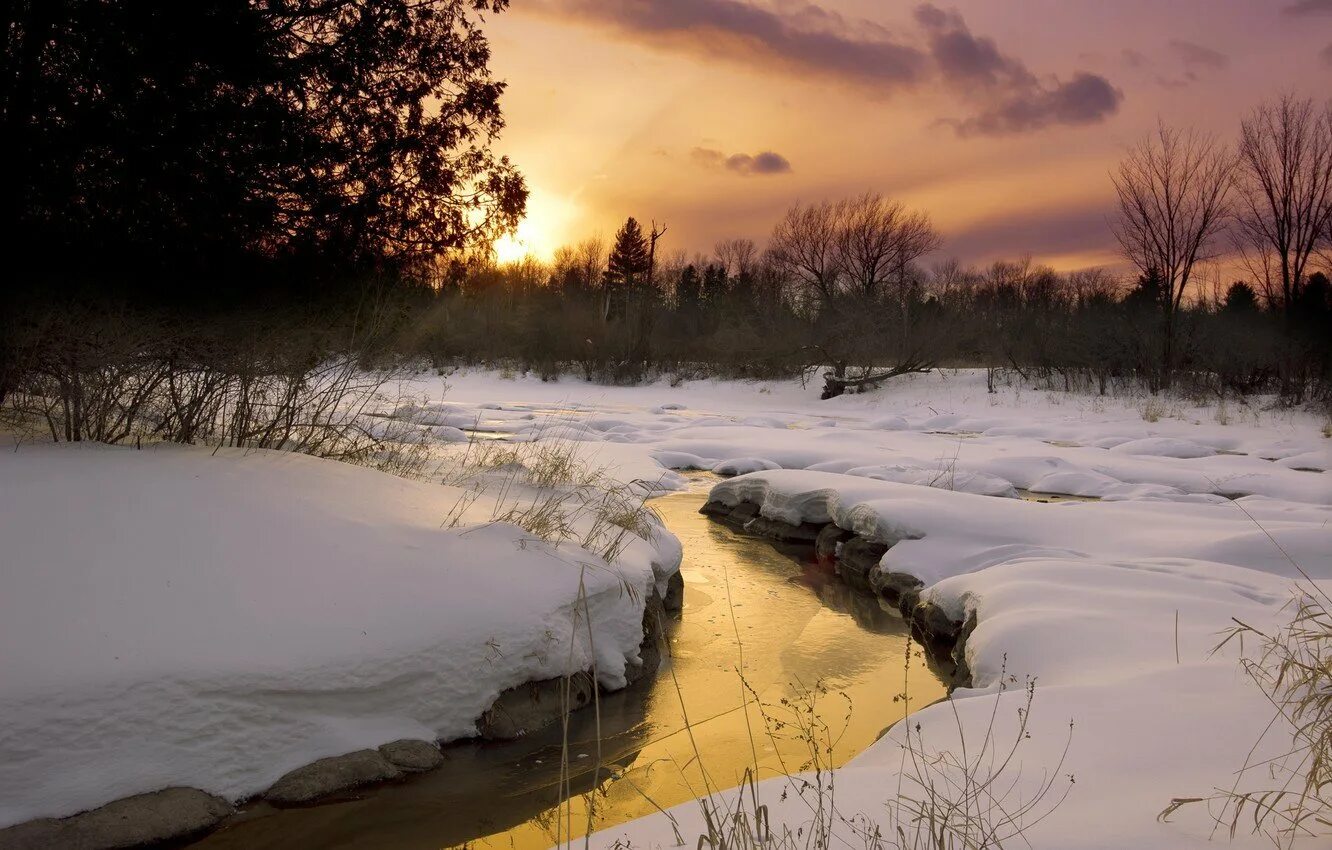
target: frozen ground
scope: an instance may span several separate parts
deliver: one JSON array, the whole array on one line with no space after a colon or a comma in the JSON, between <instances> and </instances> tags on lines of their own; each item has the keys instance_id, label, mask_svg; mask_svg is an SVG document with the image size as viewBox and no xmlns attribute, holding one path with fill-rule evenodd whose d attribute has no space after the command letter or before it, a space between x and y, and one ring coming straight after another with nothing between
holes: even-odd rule
<instances>
[{"instance_id":1,"label":"frozen ground","mask_svg":"<svg viewBox=\"0 0 1332 850\"><path fill-rule=\"evenodd\" d=\"M979 622L967 645L976 686L916 715L929 752L960 751L959 724L974 749L993 715L1000 740L1014 731L1027 677L1039 678L1029 731L1008 803L1032 793L1059 763L1073 723L1070 750L1055 784L1075 778L1066 802L1025 834L1035 848L1213 847L1213 824L1203 806L1185 808L1163 823L1156 817L1174 797L1204 796L1231 786L1240 767L1283 753L1280 723L1262 737L1273 708L1239 670L1235 649L1209 654L1234 617L1264 629L1286 618L1300 568L1326 588L1332 586L1332 458L1319 416L1239 404L1205 407L1146 399L1109 399L1009 387L989 395L982 374L963 372L897 380L881 391L819 403L815 389L780 383L710 383L618 389L468 374L450 376L447 405L433 409L455 426L586 440L593 455L628 478L659 474L651 463L745 475L717 485L713 498L758 502L773 519L827 522L898 543L886 553L880 569L913 573L932 586L928 594L959 619L974 611ZM840 838L862 847L849 822L889 824L885 804L910 774L899 727L841 771L837 781ZM705 831L699 805L686 805L596 836L594 845L673 846L675 820L688 845ZM809 804L786 779L774 778L759 790L775 821L810 828ZM1020 499L1021 491L1073 494L1101 499L1045 504ZM1260 769L1242 775L1239 790L1268 786ZM443 388L437 379L423 378L415 388L438 398ZM1264 844L1241 830L1235 844Z\"/></svg>"},{"instance_id":2,"label":"frozen ground","mask_svg":"<svg viewBox=\"0 0 1332 850\"><path fill-rule=\"evenodd\" d=\"M1155 819L1172 797L1205 795L1231 778L1270 717L1270 706L1239 672L1234 655L1207 656L1230 617L1270 625L1291 597L1292 560L1319 579L1332 579L1332 457L1318 416L1231 403L1222 409L1146 399L1108 399L1012 387L988 395L981 372L898 378L880 391L822 402L794 382L711 382L620 388L473 373L415 379L394 415L461 451L466 432L578 444L584 459L617 478L667 488L681 484L671 469L701 468L746 475L720 484L718 497L759 501L771 517L829 521L901 543L888 550L882 568L917 574L956 617L976 610L979 624L968 644L976 687L917 715L932 748L953 746L955 705L966 729L984 725L999 700L999 726L1014 722L1020 687L999 695L998 672L1040 680L1018 793L1056 764L1073 720L1072 748L1063 769L1077 778L1067 802L1030 833L1034 847L1191 847L1205 844L1211 827L1202 811L1182 811L1164 825ZM226 456L185 449L131 450L27 447L0 457L0 534L6 546L5 592L0 597L0 824L84 807L177 781L234 796L254 792L297 763L399 737L460 735L500 688L564 670L548 645L570 632L570 604L580 573L590 582L603 676L613 678L635 651L641 606L616 590L623 576L645 588L653 561L670 562L668 538L626 551L620 575L580 569L568 546L552 552L509 527L439 528L458 496L447 488L300 457ZM841 772L838 809L879 819L899 783L902 750L890 734ZM627 836L639 847L674 845L671 829L659 815L596 837L602 847ZM795 794L780 806L780 778L763 790L775 818L799 825L810 817ZM697 806L672 811L691 846L700 826ZM1099 497L1099 501L1041 504L1019 498L1027 492Z\"/></svg>"}]
</instances>

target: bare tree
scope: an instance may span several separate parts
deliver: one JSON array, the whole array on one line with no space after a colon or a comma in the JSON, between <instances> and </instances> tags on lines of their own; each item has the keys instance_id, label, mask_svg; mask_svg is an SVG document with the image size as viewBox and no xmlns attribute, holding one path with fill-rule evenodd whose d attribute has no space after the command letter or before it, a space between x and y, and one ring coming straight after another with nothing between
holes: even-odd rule
<instances>
[{"instance_id":1,"label":"bare tree","mask_svg":"<svg viewBox=\"0 0 1332 850\"><path fill-rule=\"evenodd\" d=\"M590 291L598 286L603 280L606 265L607 251L605 242L601 237L597 236L585 240L578 245L574 252L574 258L583 286Z\"/></svg>"},{"instance_id":2,"label":"bare tree","mask_svg":"<svg viewBox=\"0 0 1332 850\"><path fill-rule=\"evenodd\" d=\"M725 270L728 277L732 278L752 275L758 264L759 251L753 240L741 238L718 241L714 248L716 259Z\"/></svg>"},{"instance_id":3,"label":"bare tree","mask_svg":"<svg viewBox=\"0 0 1332 850\"><path fill-rule=\"evenodd\" d=\"M868 193L841 204L837 248L839 265L853 291L865 298L872 298L892 284L897 286L899 299L904 305L907 301L908 267L921 257L936 250L942 242L927 213L908 210L903 202L886 199L876 193Z\"/></svg>"},{"instance_id":4,"label":"bare tree","mask_svg":"<svg viewBox=\"0 0 1332 850\"><path fill-rule=\"evenodd\" d=\"M1162 123L1154 134L1139 142L1111 175L1119 200L1119 218L1113 230L1126 257L1146 276L1158 274L1166 287L1161 302L1164 325L1159 386L1169 387L1175 360L1176 317L1199 264L1211 258L1215 239L1224 228L1228 211L1227 202L1235 161L1231 153L1211 136L1171 128Z\"/></svg>"},{"instance_id":5,"label":"bare tree","mask_svg":"<svg viewBox=\"0 0 1332 850\"><path fill-rule=\"evenodd\" d=\"M871 300L889 283L896 271L901 237L901 223L908 215L902 202L888 200L877 194L868 193L843 203L840 210L837 239L837 262L851 291L862 299Z\"/></svg>"},{"instance_id":6,"label":"bare tree","mask_svg":"<svg viewBox=\"0 0 1332 850\"><path fill-rule=\"evenodd\" d=\"M1312 100L1286 95L1276 102L1260 105L1241 124L1237 185L1236 246L1251 274L1266 287L1269 300L1280 305L1288 313L1305 279L1306 269L1312 256L1326 243L1332 223L1332 107L1316 108Z\"/></svg>"},{"instance_id":7,"label":"bare tree","mask_svg":"<svg viewBox=\"0 0 1332 850\"><path fill-rule=\"evenodd\" d=\"M774 229L769 245L769 259L799 290L807 307L814 309L829 305L837 295L840 272L838 260L838 240L840 225L840 205L826 202L805 206L798 204L790 208Z\"/></svg>"}]
</instances>

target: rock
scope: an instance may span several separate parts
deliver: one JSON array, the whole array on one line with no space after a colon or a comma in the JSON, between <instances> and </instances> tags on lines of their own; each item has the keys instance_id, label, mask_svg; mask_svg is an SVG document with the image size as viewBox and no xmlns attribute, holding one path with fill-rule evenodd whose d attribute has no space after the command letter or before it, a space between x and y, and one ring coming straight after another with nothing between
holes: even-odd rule
<instances>
[{"instance_id":1,"label":"rock","mask_svg":"<svg viewBox=\"0 0 1332 850\"><path fill-rule=\"evenodd\" d=\"M935 663L943 666L951 664L953 651L958 641L963 624L952 620L939 606L929 600L916 604L910 615L913 636L923 647Z\"/></svg>"},{"instance_id":2,"label":"rock","mask_svg":"<svg viewBox=\"0 0 1332 850\"><path fill-rule=\"evenodd\" d=\"M821 563L830 563L836 558L839 545L853 538L855 534L830 523L822 528L815 540L815 554Z\"/></svg>"},{"instance_id":3,"label":"rock","mask_svg":"<svg viewBox=\"0 0 1332 850\"><path fill-rule=\"evenodd\" d=\"M702 514L719 518L724 518L730 515L733 509L732 507L722 502L714 500L709 500L699 509Z\"/></svg>"},{"instance_id":4,"label":"rock","mask_svg":"<svg viewBox=\"0 0 1332 850\"><path fill-rule=\"evenodd\" d=\"M511 740L542 728L562 717L566 710L573 711L590 704L595 693L596 684L588 672L580 672L568 677L559 677L529 683L505 690L477 721L479 736L493 740Z\"/></svg>"},{"instance_id":5,"label":"rock","mask_svg":"<svg viewBox=\"0 0 1332 850\"><path fill-rule=\"evenodd\" d=\"M880 560L889 547L889 545L857 536L847 541L842 545L837 558L837 570L847 584L859 590L870 592L874 591L871 582L871 576L876 570Z\"/></svg>"},{"instance_id":6,"label":"rock","mask_svg":"<svg viewBox=\"0 0 1332 850\"><path fill-rule=\"evenodd\" d=\"M377 751L394 766L406 772L420 772L432 770L440 765L446 760L436 743L419 739L401 739L380 746Z\"/></svg>"},{"instance_id":7,"label":"rock","mask_svg":"<svg viewBox=\"0 0 1332 850\"><path fill-rule=\"evenodd\" d=\"M363 785L401 778L403 772L378 751L367 749L320 760L287 773L265 792L264 797L275 804L299 804L309 802L323 796Z\"/></svg>"},{"instance_id":8,"label":"rock","mask_svg":"<svg viewBox=\"0 0 1332 850\"><path fill-rule=\"evenodd\" d=\"M795 525L765 517L759 516L746 523L745 529L747 532L767 537L785 543L804 545L814 545L824 526L820 524L806 523Z\"/></svg>"},{"instance_id":9,"label":"rock","mask_svg":"<svg viewBox=\"0 0 1332 850\"><path fill-rule=\"evenodd\" d=\"M666 595L662 602L665 611L671 614L678 614L682 611L685 586L683 576L680 572L676 570L667 581Z\"/></svg>"},{"instance_id":10,"label":"rock","mask_svg":"<svg viewBox=\"0 0 1332 850\"><path fill-rule=\"evenodd\" d=\"M741 502L732 509L727 517L727 521L735 525L744 526L751 520L759 516L760 509L758 505L750 502Z\"/></svg>"},{"instance_id":11,"label":"rock","mask_svg":"<svg viewBox=\"0 0 1332 850\"><path fill-rule=\"evenodd\" d=\"M886 601L895 606L907 617L919 601L919 594L924 584L917 578L907 573L877 571L870 576L871 585Z\"/></svg>"},{"instance_id":12,"label":"rock","mask_svg":"<svg viewBox=\"0 0 1332 850\"><path fill-rule=\"evenodd\" d=\"M977 625L977 615L974 608L968 615L955 642L952 653L954 668L952 679L950 686L950 692L957 688L968 688L972 686L972 674L966 655L967 642Z\"/></svg>"},{"instance_id":13,"label":"rock","mask_svg":"<svg viewBox=\"0 0 1332 850\"><path fill-rule=\"evenodd\" d=\"M186 839L205 833L234 811L227 801L198 789L173 787L112 802L100 808L62 819L39 819L0 830L0 850L47 850L54 847L63 850L107 850Z\"/></svg>"},{"instance_id":14,"label":"rock","mask_svg":"<svg viewBox=\"0 0 1332 850\"><path fill-rule=\"evenodd\" d=\"M626 668L626 684L630 685L655 672L659 668L661 657L661 643L664 638L665 623L667 614L663 603L654 588L646 599L642 624L643 636L639 649L639 663Z\"/></svg>"}]
</instances>

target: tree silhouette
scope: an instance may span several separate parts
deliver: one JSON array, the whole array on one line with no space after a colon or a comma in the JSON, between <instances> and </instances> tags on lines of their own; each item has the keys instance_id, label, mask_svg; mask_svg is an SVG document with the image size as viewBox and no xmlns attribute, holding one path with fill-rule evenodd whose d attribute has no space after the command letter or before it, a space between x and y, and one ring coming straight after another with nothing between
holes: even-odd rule
<instances>
[{"instance_id":1,"label":"tree silhouette","mask_svg":"<svg viewBox=\"0 0 1332 850\"><path fill-rule=\"evenodd\" d=\"M1255 290L1248 284L1242 281L1236 281L1228 288L1224 297L1222 308L1225 312L1233 314L1249 314L1256 313L1259 309L1258 299Z\"/></svg>"},{"instance_id":2,"label":"tree silhouette","mask_svg":"<svg viewBox=\"0 0 1332 850\"><path fill-rule=\"evenodd\" d=\"M610 254L606 276L610 282L624 288L630 288L640 281L640 277L648 271L649 264L648 243L639 223L631 216L616 234L614 243Z\"/></svg>"},{"instance_id":3,"label":"tree silhouette","mask_svg":"<svg viewBox=\"0 0 1332 850\"><path fill-rule=\"evenodd\" d=\"M504 86L489 75L489 46L479 27L485 13L507 8L507 0L189 0L14 0L0 10L7 38L0 84L0 131L9 157L0 189L4 229L31 257L62 262L43 268L41 276L121 281L134 291L157 283L154 296L180 290L183 282L207 277L222 296L251 281L263 289L365 270L410 271L446 252L487 241L518 222L525 208L526 186L510 162L489 152L489 143L504 126L498 102Z\"/></svg>"}]
</instances>

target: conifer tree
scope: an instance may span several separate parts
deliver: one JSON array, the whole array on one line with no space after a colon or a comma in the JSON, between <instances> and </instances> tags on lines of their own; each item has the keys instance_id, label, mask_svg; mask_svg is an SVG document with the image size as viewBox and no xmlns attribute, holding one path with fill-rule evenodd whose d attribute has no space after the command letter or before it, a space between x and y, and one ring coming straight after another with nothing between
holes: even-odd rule
<instances>
[{"instance_id":1,"label":"conifer tree","mask_svg":"<svg viewBox=\"0 0 1332 850\"><path fill-rule=\"evenodd\" d=\"M606 276L609 283L627 288L639 282L649 265L647 240L638 222L631 216L617 233L610 256Z\"/></svg>"}]
</instances>

